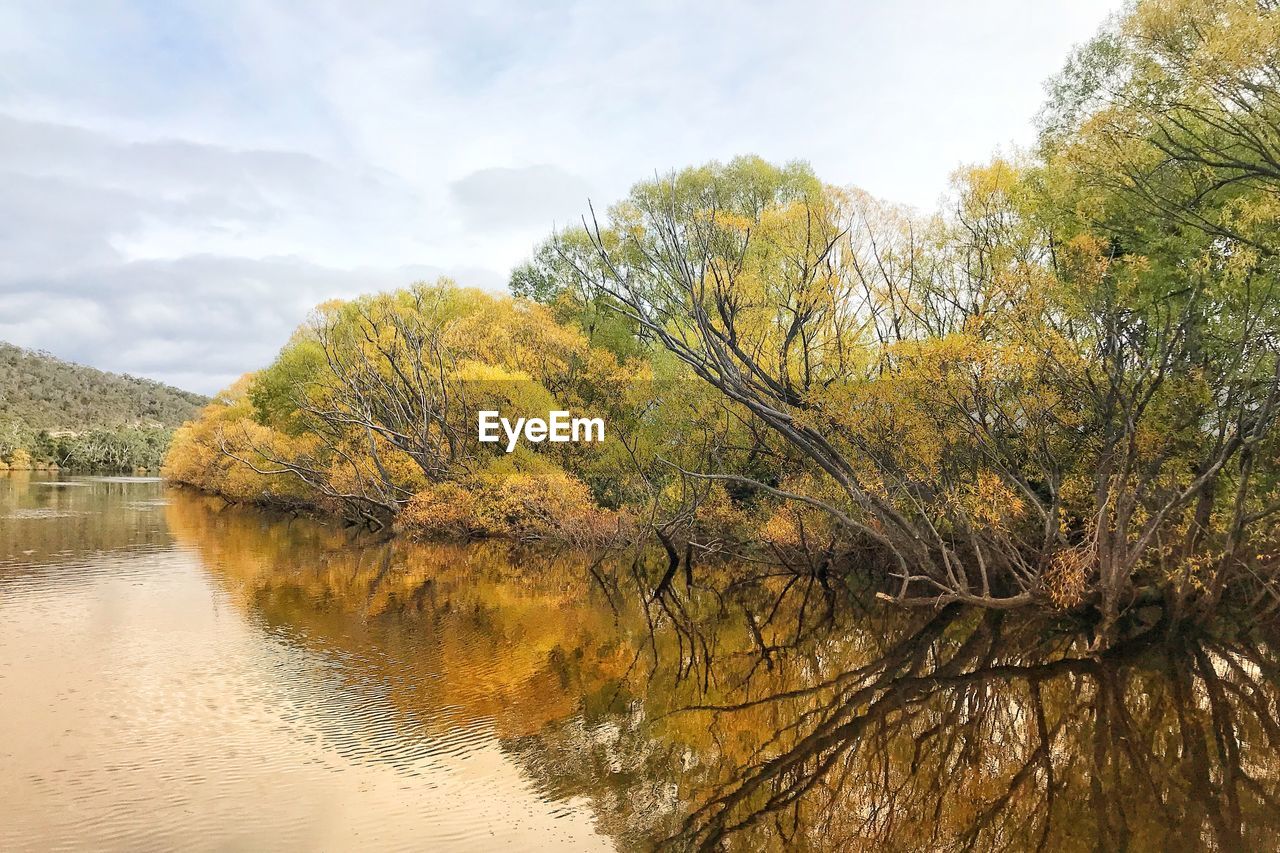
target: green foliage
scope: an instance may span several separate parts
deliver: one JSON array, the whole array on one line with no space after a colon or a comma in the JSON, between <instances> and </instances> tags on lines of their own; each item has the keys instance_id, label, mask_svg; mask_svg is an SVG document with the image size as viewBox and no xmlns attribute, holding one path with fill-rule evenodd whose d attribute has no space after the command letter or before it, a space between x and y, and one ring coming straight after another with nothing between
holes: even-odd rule
<instances>
[{"instance_id":1,"label":"green foliage","mask_svg":"<svg viewBox=\"0 0 1280 853\"><path fill-rule=\"evenodd\" d=\"M174 428L195 415L207 398L149 380L108 373L0 342L0 459L10 462L20 450L25 457L20 466L50 464L84 470L128 470L136 468L158 469Z\"/></svg>"},{"instance_id":2,"label":"green foliage","mask_svg":"<svg viewBox=\"0 0 1280 853\"><path fill-rule=\"evenodd\" d=\"M61 467L79 470L128 470L143 468L154 471L159 469L174 432L165 428L133 428L125 427L113 430L96 429L80 434L50 439L51 447L43 455L56 461Z\"/></svg>"},{"instance_id":3,"label":"green foliage","mask_svg":"<svg viewBox=\"0 0 1280 853\"><path fill-rule=\"evenodd\" d=\"M740 156L725 164L715 162L681 171L666 178L635 185L628 199L610 210L612 225L601 226L603 230L572 228L553 235L536 250L533 257L513 271L509 285L513 294L550 306L558 318L583 330L592 344L609 350L623 360L644 354L649 337L644 328L605 299L590 283L610 271L603 256L596 250L596 241L615 248L623 244L621 234L634 224L638 211L657 202L680 210L682 218L692 220L708 210L741 217L757 217L769 209L823 195L823 186L807 163L796 161L779 167L755 156ZM623 253L610 261L631 270L638 258Z\"/></svg>"},{"instance_id":4,"label":"green foliage","mask_svg":"<svg viewBox=\"0 0 1280 853\"><path fill-rule=\"evenodd\" d=\"M281 352L277 359L270 366L256 374L248 393L257 421L262 424L272 426L290 435L299 435L306 427L299 411L298 391L315 383L324 366L324 352L313 338L296 336Z\"/></svg>"},{"instance_id":5,"label":"green foliage","mask_svg":"<svg viewBox=\"0 0 1280 853\"><path fill-rule=\"evenodd\" d=\"M0 342L0 416L34 429L78 429L87 425L108 427L146 425L175 427L192 417L207 400L204 396L180 390L151 380L110 373L63 361L52 356Z\"/></svg>"},{"instance_id":6,"label":"green foliage","mask_svg":"<svg viewBox=\"0 0 1280 853\"><path fill-rule=\"evenodd\" d=\"M599 263L590 235L582 227L555 234L539 247L532 258L514 269L508 286L515 296L548 306L559 321L573 325L582 330L591 344L608 350L623 360L642 356L646 349L637 324L615 310L590 289L590 278L581 271Z\"/></svg>"}]
</instances>

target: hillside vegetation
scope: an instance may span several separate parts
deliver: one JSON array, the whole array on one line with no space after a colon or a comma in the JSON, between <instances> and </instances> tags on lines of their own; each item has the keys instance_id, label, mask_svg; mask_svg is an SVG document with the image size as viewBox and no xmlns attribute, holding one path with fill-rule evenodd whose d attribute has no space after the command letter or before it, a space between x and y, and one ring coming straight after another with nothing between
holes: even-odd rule
<instances>
[{"instance_id":1,"label":"hillside vegetation","mask_svg":"<svg viewBox=\"0 0 1280 853\"><path fill-rule=\"evenodd\" d=\"M59 466L76 468L125 469L157 467L175 427L194 417L207 398L150 380L107 372L61 360L50 355L0 342L0 463L15 468Z\"/></svg>"}]
</instances>

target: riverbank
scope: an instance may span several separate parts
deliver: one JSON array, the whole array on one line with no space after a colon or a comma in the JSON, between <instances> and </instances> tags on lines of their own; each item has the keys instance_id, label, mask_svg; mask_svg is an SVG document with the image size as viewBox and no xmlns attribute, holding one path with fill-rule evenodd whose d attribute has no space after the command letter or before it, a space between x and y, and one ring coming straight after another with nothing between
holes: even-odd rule
<instances>
[{"instance_id":1,"label":"riverbank","mask_svg":"<svg viewBox=\"0 0 1280 853\"><path fill-rule=\"evenodd\" d=\"M591 502L580 482L553 475L512 477L497 481L475 483L471 488L457 483L443 483L414 495L397 515L373 514L359 522L329 501L305 499L292 493L263 490L257 495L231 494L170 478L170 484L221 499L227 503L343 521L349 526L363 526L376 533L396 535L415 540L464 542L489 539L516 542L538 541L580 547L610 547L633 541L638 534L635 518L628 513L600 509Z\"/></svg>"}]
</instances>

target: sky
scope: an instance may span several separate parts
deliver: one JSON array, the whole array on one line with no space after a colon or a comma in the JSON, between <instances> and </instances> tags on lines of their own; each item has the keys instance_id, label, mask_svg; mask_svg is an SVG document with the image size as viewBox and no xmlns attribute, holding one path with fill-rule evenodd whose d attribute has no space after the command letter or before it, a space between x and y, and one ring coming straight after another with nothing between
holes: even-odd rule
<instances>
[{"instance_id":1,"label":"sky","mask_svg":"<svg viewBox=\"0 0 1280 853\"><path fill-rule=\"evenodd\" d=\"M633 183L673 169L750 153L775 161L807 160L828 183L857 186L892 201L931 210L957 167L1030 145L1046 79L1121 5L1117 0L976 0L969 2L687 2L424 2L420 0L224 0L208 2L10 0L0 5L0 339L67 359L211 394L271 360L313 305L447 275L466 285L504 291L510 270L555 229L576 223L590 201L599 209L621 198Z\"/></svg>"}]
</instances>

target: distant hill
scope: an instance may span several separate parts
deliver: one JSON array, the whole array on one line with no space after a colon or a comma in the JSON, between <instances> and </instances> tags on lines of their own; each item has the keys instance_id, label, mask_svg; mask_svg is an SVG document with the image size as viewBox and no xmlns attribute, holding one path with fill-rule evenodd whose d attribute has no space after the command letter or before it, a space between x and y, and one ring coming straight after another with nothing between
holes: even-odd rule
<instances>
[{"instance_id":1,"label":"distant hill","mask_svg":"<svg viewBox=\"0 0 1280 853\"><path fill-rule=\"evenodd\" d=\"M19 421L29 428L40 430L106 428L128 426L151 427L176 427L194 416L209 398L154 381L100 370L64 361L46 353L28 350L0 341L0 418Z\"/></svg>"}]
</instances>

